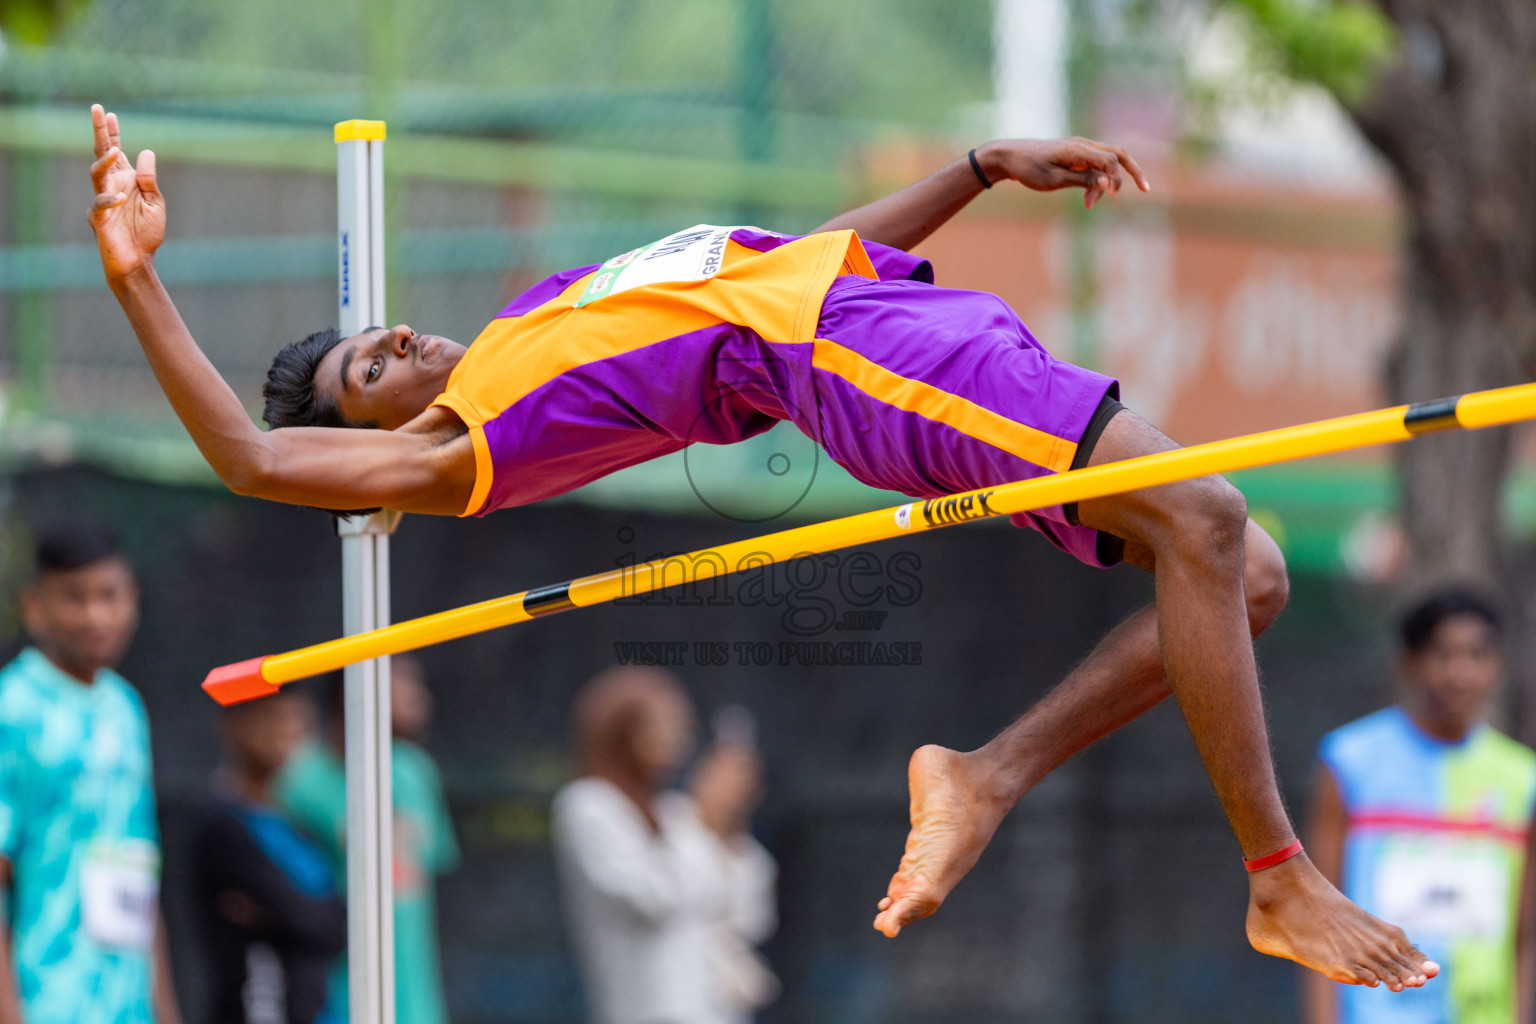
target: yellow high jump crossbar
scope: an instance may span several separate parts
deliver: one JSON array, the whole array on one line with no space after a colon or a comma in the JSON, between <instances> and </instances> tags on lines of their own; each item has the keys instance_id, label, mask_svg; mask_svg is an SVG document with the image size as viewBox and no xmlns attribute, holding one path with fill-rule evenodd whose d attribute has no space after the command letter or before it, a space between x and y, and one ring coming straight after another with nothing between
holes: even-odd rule
<instances>
[{"instance_id":1,"label":"yellow high jump crossbar","mask_svg":"<svg viewBox=\"0 0 1536 1024\"><path fill-rule=\"evenodd\" d=\"M413 619L375 630L221 667L208 674L202 688L223 705L274 694L282 684L332 671L357 662L407 651L575 608L586 607L809 555L957 524L1152 487L1203 476L1406 440L1423 433L1459 428L1475 429L1536 419L1536 382L1277 429L1019 482L931 499L785 530L765 536L595 574Z\"/></svg>"}]
</instances>

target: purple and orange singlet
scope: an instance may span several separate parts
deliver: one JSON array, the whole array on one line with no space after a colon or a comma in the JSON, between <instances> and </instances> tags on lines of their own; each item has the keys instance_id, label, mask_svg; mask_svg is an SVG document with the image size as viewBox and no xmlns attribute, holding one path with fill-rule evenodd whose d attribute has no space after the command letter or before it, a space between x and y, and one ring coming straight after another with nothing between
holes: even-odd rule
<instances>
[{"instance_id":1,"label":"purple and orange singlet","mask_svg":"<svg viewBox=\"0 0 1536 1024\"><path fill-rule=\"evenodd\" d=\"M1099 401L1115 387L1111 379L1051 358L1007 305L990 294L934 287L927 261L878 244L864 245L851 229L795 238L753 228L699 225L607 261L554 275L518 297L476 338L436 402L463 418L475 445L476 481L465 516L562 494L604 475L695 444L740 442L788 419L856 477L873 486L926 498L1067 470ZM1068 525L1057 508L1015 518L1093 565L1096 531Z\"/></svg>"}]
</instances>

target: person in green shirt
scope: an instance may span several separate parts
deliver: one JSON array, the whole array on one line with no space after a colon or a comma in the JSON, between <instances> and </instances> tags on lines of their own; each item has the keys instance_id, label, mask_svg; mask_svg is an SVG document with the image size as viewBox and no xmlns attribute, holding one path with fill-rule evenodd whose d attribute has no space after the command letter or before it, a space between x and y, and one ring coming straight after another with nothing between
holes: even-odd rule
<instances>
[{"instance_id":1,"label":"person in green shirt","mask_svg":"<svg viewBox=\"0 0 1536 1024\"><path fill-rule=\"evenodd\" d=\"M139 694L113 668L127 651L138 623L138 594L134 576L111 533L97 524L55 524L38 538L33 576L20 595L21 620L32 644L0 670L0 892L9 914L0 931L0 1024L181 1024L172 988L158 898L160 860L147 721Z\"/></svg>"},{"instance_id":2,"label":"person in green shirt","mask_svg":"<svg viewBox=\"0 0 1536 1024\"><path fill-rule=\"evenodd\" d=\"M431 716L431 701L420 662L409 655L392 658L391 714L394 739L392 746L393 854L396 1019L404 1024L447 1024L436 920L435 878L458 867L459 853L437 766L420 744ZM345 875L346 803L343 752L342 690L338 676L333 687L324 737L305 743L290 759L277 779L276 794L278 804L325 848L341 877ZM332 995L323 1021L346 1021L347 988L344 958L332 978Z\"/></svg>"}]
</instances>

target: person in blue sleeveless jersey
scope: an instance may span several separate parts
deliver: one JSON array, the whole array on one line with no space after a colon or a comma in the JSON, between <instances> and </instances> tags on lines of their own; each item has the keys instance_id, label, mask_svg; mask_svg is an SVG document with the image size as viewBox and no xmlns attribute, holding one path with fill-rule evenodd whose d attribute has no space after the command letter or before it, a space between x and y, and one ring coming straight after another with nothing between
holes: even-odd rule
<instances>
[{"instance_id":1,"label":"person in blue sleeveless jersey","mask_svg":"<svg viewBox=\"0 0 1536 1024\"><path fill-rule=\"evenodd\" d=\"M1531 1020L1536 962L1532 939L1530 835L1536 786L1536 752L1494 730L1485 720L1504 672L1500 616L1486 600L1471 591L1447 589L1420 602L1402 619L1401 702L1337 729L1323 738L1312 806L1310 854L1323 873L1366 911L1402 923L1443 970L1437 985L1400 992L1337 985L1314 973L1304 977L1305 1024L1514 1024Z\"/></svg>"},{"instance_id":2,"label":"person in blue sleeveless jersey","mask_svg":"<svg viewBox=\"0 0 1536 1024\"><path fill-rule=\"evenodd\" d=\"M0 925L0 1023L45 1024L181 1024L170 982L158 897L160 855L146 717L138 692L113 669L128 649L138 622L138 593L133 574L111 533L95 523L55 524L37 539L34 576L21 595L22 622L31 644L0 671L0 894L8 906L8 927Z\"/></svg>"}]
</instances>

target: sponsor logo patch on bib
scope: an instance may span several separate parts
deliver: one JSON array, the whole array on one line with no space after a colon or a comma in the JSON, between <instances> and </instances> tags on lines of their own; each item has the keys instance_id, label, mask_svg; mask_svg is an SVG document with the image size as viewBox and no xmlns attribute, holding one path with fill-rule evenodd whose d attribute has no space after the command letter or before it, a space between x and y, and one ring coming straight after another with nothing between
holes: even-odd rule
<instances>
[{"instance_id":1,"label":"sponsor logo patch on bib","mask_svg":"<svg viewBox=\"0 0 1536 1024\"><path fill-rule=\"evenodd\" d=\"M575 303L577 309L609 296L641 286L667 283L704 281L715 276L723 265L725 250L733 228L701 224L675 233L648 245L616 256L603 263Z\"/></svg>"}]
</instances>

